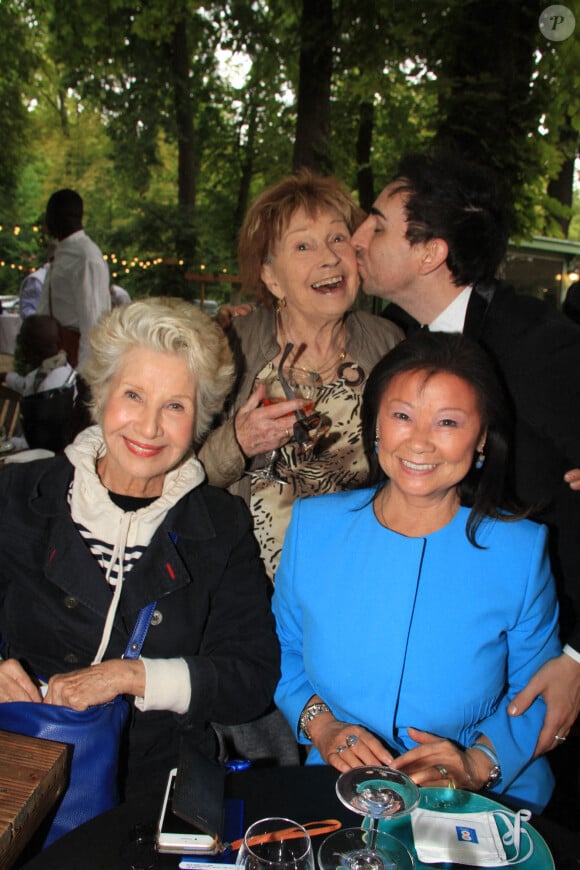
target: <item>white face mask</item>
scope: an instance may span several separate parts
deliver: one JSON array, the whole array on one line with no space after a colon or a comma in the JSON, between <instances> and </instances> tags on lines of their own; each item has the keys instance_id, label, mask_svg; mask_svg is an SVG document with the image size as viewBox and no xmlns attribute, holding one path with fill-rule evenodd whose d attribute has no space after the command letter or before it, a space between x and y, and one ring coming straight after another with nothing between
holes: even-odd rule
<instances>
[{"instance_id":1,"label":"white face mask","mask_svg":"<svg viewBox=\"0 0 580 870\"><path fill-rule=\"evenodd\" d=\"M534 847L530 834L520 824L531 817L530 810L521 810L515 814L505 810L459 814L438 812L432 810L418 809L413 812L411 817L415 847L419 860L425 863L452 862L479 867L497 867L517 864L526 860L532 855ZM506 833L501 837L495 816L499 816L507 827ZM508 860L504 847L509 847L511 856Z\"/></svg>"}]
</instances>

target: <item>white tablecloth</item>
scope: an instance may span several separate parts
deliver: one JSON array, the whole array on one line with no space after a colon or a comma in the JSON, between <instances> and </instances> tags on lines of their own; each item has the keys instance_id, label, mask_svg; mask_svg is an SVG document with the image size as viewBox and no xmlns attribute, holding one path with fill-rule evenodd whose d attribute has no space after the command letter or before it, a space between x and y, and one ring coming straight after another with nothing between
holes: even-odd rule
<instances>
[{"instance_id":1,"label":"white tablecloth","mask_svg":"<svg viewBox=\"0 0 580 870\"><path fill-rule=\"evenodd\" d=\"M15 347L15 341L21 326L21 319L19 315L15 314L4 313L0 315L0 353L9 354L13 354Z\"/></svg>"}]
</instances>

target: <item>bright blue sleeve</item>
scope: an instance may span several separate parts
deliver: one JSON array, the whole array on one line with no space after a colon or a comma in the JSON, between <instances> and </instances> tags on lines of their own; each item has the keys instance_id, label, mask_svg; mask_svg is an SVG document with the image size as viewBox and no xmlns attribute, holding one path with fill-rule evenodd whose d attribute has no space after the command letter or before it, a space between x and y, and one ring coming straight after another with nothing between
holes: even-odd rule
<instances>
[{"instance_id":1,"label":"bright blue sleeve","mask_svg":"<svg viewBox=\"0 0 580 870\"><path fill-rule=\"evenodd\" d=\"M508 716L507 709L514 696L525 687L531 678L545 662L561 653L561 646L558 635L558 610L555 587L547 551L547 533L546 528L538 526L534 542L529 551L528 574L520 612L514 616L512 625L507 634L508 647L506 691L494 713L478 723L478 730L487 736L496 749L502 770L502 779L497 788L498 792L506 791L511 783L532 759L535 746L545 717L546 707L543 699L537 698L525 713L517 717Z\"/></svg>"}]
</instances>

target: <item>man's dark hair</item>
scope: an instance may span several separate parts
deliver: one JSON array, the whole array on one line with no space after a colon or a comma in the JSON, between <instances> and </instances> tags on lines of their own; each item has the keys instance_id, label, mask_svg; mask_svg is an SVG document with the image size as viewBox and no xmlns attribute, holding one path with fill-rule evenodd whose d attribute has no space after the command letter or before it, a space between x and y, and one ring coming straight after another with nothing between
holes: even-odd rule
<instances>
[{"instance_id":1,"label":"man's dark hair","mask_svg":"<svg viewBox=\"0 0 580 870\"><path fill-rule=\"evenodd\" d=\"M477 547L476 533L485 516L503 519L525 515L514 503L506 484L513 417L509 402L489 356L478 343L458 333L432 333L424 330L417 332L390 351L372 370L364 389L361 413L363 441L370 467L368 484L379 489L388 481L374 449L378 416L383 396L394 377L404 372L422 372L427 380L434 375L442 373L452 374L469 384L475 391L483 427L487 429L484 452L486 458L482 469L476 468L475 461L458 487L461 504L471 508L467 526L468 539ZM513 514L507 515L504 510L509 510Z\"/></svg>"},{"instance_id":2,"label":"man's dark hair","mask_svg":"<svg viewBox=\"0 0 580 870\"><path fill-rule=\"evenodd\" d=\"M82 228L83 212L83 199L76 191L69 189L61 189L52 194L47 203L45 222L50 235L60 240L65 238Z\"/></svg>"},{"instance_id":3,"label":"man's dark hair","mask_svg":"<svg viewBox=\"0 0 580 870\"><path fill-rule=\"evenodd\" d=\"M408 224L406 235L411 245L441 237L447 244L449 251L446 263L457 287L493 278L506 251L511 213L506 194L497 175L490 169L470 162L455 153L440 154L408 154L400 160L394 180L398 189L407 195L405 206Z\"/></svg>"}]
</instances>

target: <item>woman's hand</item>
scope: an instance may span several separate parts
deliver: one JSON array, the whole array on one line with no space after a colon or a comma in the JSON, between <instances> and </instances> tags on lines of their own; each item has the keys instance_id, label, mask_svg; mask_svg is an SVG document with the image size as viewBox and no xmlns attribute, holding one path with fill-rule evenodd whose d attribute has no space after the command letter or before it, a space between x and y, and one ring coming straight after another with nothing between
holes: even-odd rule
<instances>
[{"instance_id":1,"label":"woman's hand","mask_svg":"<svg viewBox=\"0 0 580 870\"><path fill-rule=\"evenodd\" d=\"M39 688L28 675L16 659L9 659L0 663L0 702L14 702L18 701L33 702L39 702L43 700Z\"/></svg>"},{"instance_id":2,"label":"woman's hand","mask_svg":"<svg viewBox=\"0 0 580 870\"><path fill-rule=\"evenodd\" d=\"M145 691L145 667L140 660L112 659L84 669L65 674L55 675L49 680L45 703L67 706L77 710L84 710L92 706L110 701L120 694L143 696Z\"/></svg>"},{"instance_id":3,"label":"woman's hand","mask_svg":"<svg viewBox=\"0 0 580 870\"><path fill-rule=\"evenodd\" d=\"M353 725L336 719L330 714L322 714L315 718L309 726L309 731L313 743L319 751L325 762L343 773L351 768L366 765L389 765L392 761L393 756L375 736L360 725Z\"/></svg>"},{"instance_id":4,"label":"woman's hand","mask_svg":"<svg viewBox=\"0 0 580 870\"><path fill-rule=\"evenodd\" d=\"M450 786L475 791L480 790L489 780L490 762L486 755L478 750L463 750L453 742L433 734L412 728L408 728L408 735L421 745L406 752L394 760L390 767L405 772L418 786L441 787Z\"/></svg>"},{"instance_id":5,"label":"woman's hand","mask_svg":"<svg viewBox=\"0 0 580 870\"><path fill-rule=\"evenodd\" d=\"M530 680L525 688L520 691L512 700L508 708L509 716L518 716L526 712L535 699L540 696L544 699L547 709L542 729L539 736L535 751L535 757L560 746L562 739L566 739L580 712L580 664L564 652L559 657L548 660Z\"/></svg>"},{"instance_id":6,"label":"woman's hand","mask_svg":"<svg viewBox=\"0 0 580 870\"><path fill-rule=\"evenodd\" d=\"M237 411L234 422L235 433L238 444L246 457L250 458L277 449L293 439L293 429L294 421L293 412L303 407L303 399L296 399L279 402L266 406L260 405L265 396L265 388L261 383L244 404Z\"/></svg>"},{"instance_id":7,"label":"woman's hand","mask_svg":"<svg viewBox=\"0 0 580 870\"><path fill-rule=\"evenodd\" d=\"M215 319L222 328L227 331L231 326L233 318L240 316L245 316L251 313L256 307L250 303L242 303L238 305L225 304L220 306L215 316Z\"/></svg>"},{"instance_id":8,"label":"woman's hand","mask_svg":"<svg viewBox=\"0 0 580 870\"><path fill-rule=\"evenodd\" d=\"M571 490L580 490L580 469L576 468L570 470L564 475L564 479L569 485Z\"/></svg>"}]
</instances>

